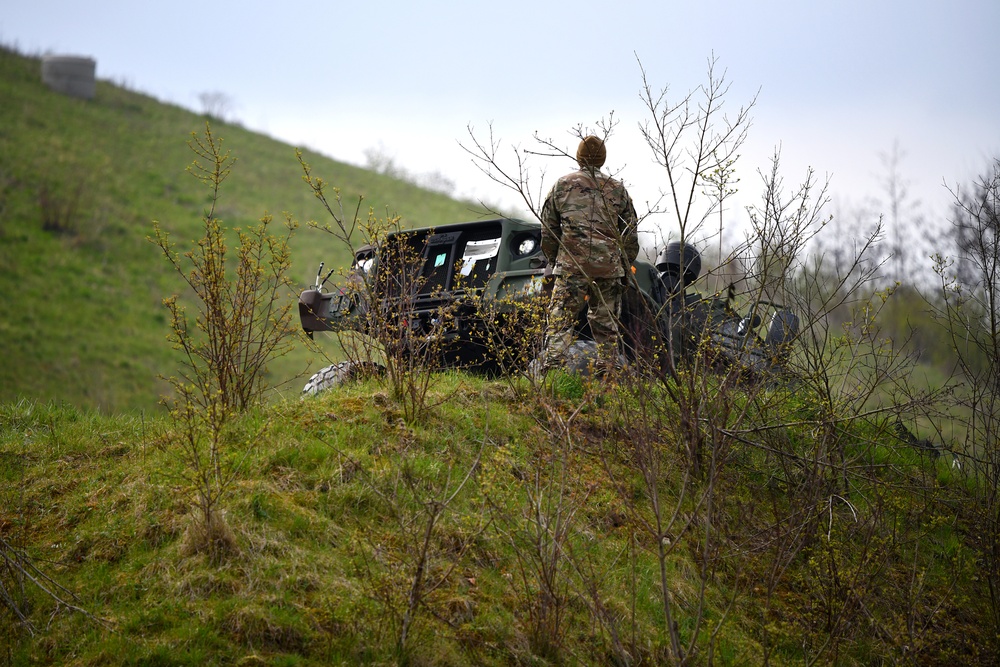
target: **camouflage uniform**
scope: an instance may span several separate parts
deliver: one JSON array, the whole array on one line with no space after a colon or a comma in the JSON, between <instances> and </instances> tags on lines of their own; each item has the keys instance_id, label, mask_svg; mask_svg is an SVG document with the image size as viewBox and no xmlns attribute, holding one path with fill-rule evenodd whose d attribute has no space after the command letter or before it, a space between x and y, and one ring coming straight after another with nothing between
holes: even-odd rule
<instances>
[{"instance_id":1,"label":"camouflage uniform","mask_svg":"<svg viewBox=\"0 0 1000 667\"><path fill-rule=\"evenodd\" d=\"M589 305L588 319L594 340L605 355L612 355L617 351L618 321L627 272L638 253L637 218L632 200L622 183L602 173L599 168L603 163L603 143L601 143L601 157L590 162L578 152L581 168L560 178L548 194L542 210L542 248L555 277L544 349L541 356L542 370L561 363L574 338L574 326L583 309Z\"/></svg>"}]
</instances>

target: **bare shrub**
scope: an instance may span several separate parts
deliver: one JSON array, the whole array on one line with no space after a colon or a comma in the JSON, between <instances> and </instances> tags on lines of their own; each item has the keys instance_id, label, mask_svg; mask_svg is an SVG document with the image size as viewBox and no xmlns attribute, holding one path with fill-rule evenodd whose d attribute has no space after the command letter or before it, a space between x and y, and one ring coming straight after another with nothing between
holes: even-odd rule
<instances>
[{"instance_id":1,"label":"bare shrub","mask_svg":"<svg viewBox=\"0 0 1000 667\"><path fill-rule=\"evenodd\" d=\"M46 182L41 185L38 195L38 201L42 216L42 230L63 234L73 234L78 231L80 203L83 191L83 183L78 183L67 191L61 190L59 186Z\"/></svg>"},{"instance_id":2,"label":"bare shrub","mask_svg":"<svg viewBox=\"0 0 1000 667\"><path fill-rule=\"evenodd\" d=\"M433 405L428 403L434 370L441 367L448 343L447 333L453 326L459 303L446 295L443 286L436 284L424 266L427 243L434 230L425 234L411 233L403 228L399 215L377 216L370 208L365 215L361 214L362 199L352 213L345 212L339 190L333 187L332 198L328 197L329 184L313 174L311 168L298 153L303 179L330 215L331 221L322 225L311 220L310 226L330 234L350 250L355 259L354 265L346 271L342 297L357 305L351 330L336 332L342 349L351 362L363 368L384 367L386 380L392 395L403 407L405 421L412 422ZM420 319L412 318L418 302L438 303L432 314Z\"/></svg>"},{"instance_id":3,"label":"bare shrub","mask_svg":"<svg viewBox=\"0 0 1000 667\"><path fill-rule=\"evenodd\" d=\"M1000 482L1000 329L1000 206L1000 159L994 159L988 169L968 187L953 189L954 202L951 221L957 256L949 260L940 254L936 256L936 270L940 279L940 300L930 301L936 318L944 329L954 351L960 383L955 393L956 406L949 418L957 425L957 446L962 455L960 460L973 485L972 521L983 529L975 541L984 561L983 575L987 584L989 608L995 634L1000 632Z\"/></svg>"},{"instance_id":4,"label":"bare shrub","mask_svg":"<svg viewBox=\"0 0 1000 667\"><path fill-rule=\"evenodd\" d=\"M232 97L226 93L219 91L205 91L198 94L198 99L201 105L202 112L206 117L222 122L230 120L235 107L235 103Z\"/></svg>"},{"instance_id":5,"label":"bare shrub","mask_svg":"<svg viewBox=\"0 0 1000 667\"><path fill-rule=\"evenodd\" d=\"M497 491L488 495L491 522L500 537L511 546L517 565L516 575L512 575L512 584L518 592L521 605L515 612L520 618L528 638L529 647L534 655L557 662L563 658L563 643L567 629L568 606L575 594L572 590L573 573L570 561L569 543L579 529L576 514L585 506L586 496L576 493L577 476L574 470L581 457L571 428L580 408L563 418L557 410L550 409L545 441L533 451L530 469L518 474L516 485L505 493Z\"/></svg>"},{"instance_id":6,"label":"bare shrub","mask_svg":"<svg viewBox=\"0 0 1000 667\"><path fill-rule=\"evenodd\" d=\"M199 516L189 522L182 536L181 551L184 555L191 556L201 553L207 553L221 559L228 555L238 551L237 540L222 511L214 509L210 511L207 521L203 516Z\"/></svg>"},{"instance_id":7,"label":"bare shrub","mask_svg":"<svg viewBox=\"0 0 1000 667\"><path fill-rule=\"evenodd\" d=\"M236 230L237 245L234 258L228 254L227 237L230 231L215 214L222 184L230 174L234 161L207 124L203 137L193 135L190 145L197 158L189 169L211 191L211 204L203 219L204 235L192 249L179 256L167 234L155 220L152 241L192 291L199 308L193 323L176 294L163 300L171 315L171 343L181 352L183 363L179 376L167 378L176 394L166 399L176 433L166 436L162 445L177 453L185 468L179 475L194 489L201 520L190 544L208 549L213 555L223 555L230 544L218 504L233 482L251 445L261 433L245 435L233 426L237 416L261 404L267 387L267 363L289 351L292 344L290 282L287 275L290 259L288 243L296 225L287 217L284 236L272 234L272 218L266 214L254 228Z\"/></svg>"}]
</instances>

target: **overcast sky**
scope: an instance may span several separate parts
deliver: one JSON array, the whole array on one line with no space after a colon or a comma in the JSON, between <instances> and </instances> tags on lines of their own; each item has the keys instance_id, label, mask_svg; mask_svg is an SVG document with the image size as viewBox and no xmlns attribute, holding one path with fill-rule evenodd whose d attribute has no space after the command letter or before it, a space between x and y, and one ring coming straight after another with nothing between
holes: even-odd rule
<instances>
[{"instance_id":1,"label":"overcast sky","mask_svg":"<svg viewBox=\"0 0 1000 667\"><path fill-rule=\"evenodd\" d=\"M655 88L668 86L674 98L705 82L707 60L714 54L731 87L726 104L733 111L758 93L751 130L739 164L744 197L752 197L758 169L768 169L770 156L780 145L786 182L798 182L808 166L831 179L831 193L843 206L856 206L885 193L878 183L886 174L881 157L901 148L900 175L931 216L945 216L948 196L942 185L970 179L1000 150L1000 0L780 0L695 2L668 0L611 3L591 1L378 1L290 3L254 0L235 2L68 0L0 0L0 41L33 54L87 55L97 59L97 77L125 83L160 99L201 111L199 93L219 90L232 100L232 116L248 127L362 166L368 149L377 149L414 174L440 172L459 186L456 193L505 203L508 194L473 167L459 143L469 144L468 125L484 138L489 125L505 146L531 147L534 132L576 149L570 131L578 125L591 126L613 111L619 123L609 143L608 167L623 176L638 204L655 198L663 178L643 147L638 125L649 117L640 100L641 64ZM532 158L547 182L571 167L563 158Z\"/></svg>"}]
</instances>

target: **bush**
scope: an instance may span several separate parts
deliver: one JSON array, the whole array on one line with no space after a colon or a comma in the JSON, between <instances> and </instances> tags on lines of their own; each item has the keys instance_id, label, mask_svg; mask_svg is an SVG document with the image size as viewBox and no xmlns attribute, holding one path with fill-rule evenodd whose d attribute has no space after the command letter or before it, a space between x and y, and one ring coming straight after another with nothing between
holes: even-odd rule
<instances>
[{"instance_id":1,"label":"bush","mask_svg":"<svg viewBox=\"0 0 1000 667\"><path fill-rule=\"evenodd\" d=\"M290 262L289 241L297 225L286 216L284 236L272 235L272 217L265 214L254 228L234 230L238 241L234 261L228 256L227 237L230 231L216 215L221 186L236 162L207 125L203 136L193 135L190 145L197 157L189 169L211 192L211 204L203 219L204 235L192 249L179 256L166 233L155 220L153 241L195 295L199 312L192 323L176 294L163 300L171 315L169 339L184 357L180 375L168 378L176 396L166 399L177 433L164 442L176 448L186 467L185 478L196 491L200 520L196 524L192 544L213 553L231 545L231 539L216 539L229 533L217 504L230 485L242 459L226 455L238 442L253 443L257 437L242 439L230 429L234 416L259 405L267 389L266 372L268 362L288 352L292 344L290 281L287 275Z\"/></svg>"}]
</instances>

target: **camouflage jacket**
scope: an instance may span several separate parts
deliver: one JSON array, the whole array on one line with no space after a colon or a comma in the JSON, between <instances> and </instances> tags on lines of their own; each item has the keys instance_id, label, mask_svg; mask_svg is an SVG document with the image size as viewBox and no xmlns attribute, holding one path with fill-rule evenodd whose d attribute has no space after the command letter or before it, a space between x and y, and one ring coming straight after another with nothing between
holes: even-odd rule
<instances>
[{"instance_id":1,"label":"camouflage jacket","mask_svg":"<svg viewBox=\"0 0 1000 667\"><path fill-rule=\"evenodd\" d=\"M542 208L542 249L556 276L565 273L583 273L592 278L623 277L638 253L637 218L633 203L624 185L596 169L584 168L559 178L549 193Z\"/></svg>"}]
</instances>

